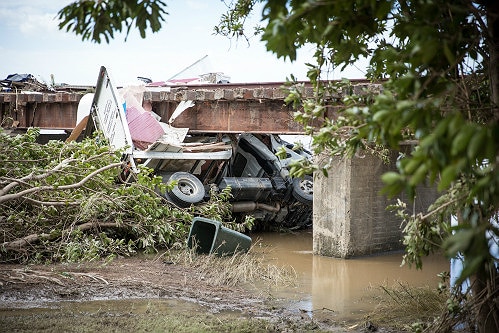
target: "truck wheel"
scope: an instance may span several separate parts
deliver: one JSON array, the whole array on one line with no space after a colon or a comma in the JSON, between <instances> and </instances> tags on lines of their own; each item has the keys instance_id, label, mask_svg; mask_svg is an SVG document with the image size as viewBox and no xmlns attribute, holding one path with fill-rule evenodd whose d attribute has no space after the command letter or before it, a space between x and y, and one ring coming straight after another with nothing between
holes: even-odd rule
<instances>
[{"instance_id":1,"label":"truck wheel","mask_svg":"<svg viewBox=\"0 0 499 333\"><path fill-rule=\"evenodd\" d=\"M294 198L300 202L309 205L313 205L313 179L310 175L305 175L304 179L300 178L293 178L293 189L292 193Z\"/></svg>"},{"instance_id":2,"label":"truck wheel","mask_svg":"<svg viewBox=\"0 0 499 333\"><path fill-rule=\"evenodd\" d=\"M197 203L203 201L205 194L205 190L203 185L201 181L195 176L189 173L185 172L177 172L172 174L168 181L177 181L177 183L171 191L167 191L168 197L175 203L179 206L184 208Z\"/></svg>"}]
</instances>

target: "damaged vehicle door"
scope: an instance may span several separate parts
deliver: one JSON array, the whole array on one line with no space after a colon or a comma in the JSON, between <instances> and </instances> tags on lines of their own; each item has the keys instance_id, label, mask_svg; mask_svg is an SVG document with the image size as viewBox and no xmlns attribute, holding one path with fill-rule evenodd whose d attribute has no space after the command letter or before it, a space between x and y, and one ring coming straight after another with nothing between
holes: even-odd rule
<instances>
[{"instance_id":1,"label":"damaged vehicle door","mask_svg":"<svg viewBox=\"0 0 499 333\"><path fill-rule=\"evenodd\" d=\"M313 180L309 174L303 178L290 178L288 166L292 161L304 158L311 159L312 154L303 149L293 151L294 145L282 140L279 136L270 134L256 134L244 133L239 135L237 147L232 160L228 167L229 171L227 177L223 177L219 184L220 189L230 186L233 196L233 212L242 217L246 214L250 214L255 217L261 228L265 229L266 226L283 226L289 228L303 228L311 225L312 221L313 191ZM275 155L282 146L286 150L286 159L280 159Z\"/></svg>"}]
</instances>

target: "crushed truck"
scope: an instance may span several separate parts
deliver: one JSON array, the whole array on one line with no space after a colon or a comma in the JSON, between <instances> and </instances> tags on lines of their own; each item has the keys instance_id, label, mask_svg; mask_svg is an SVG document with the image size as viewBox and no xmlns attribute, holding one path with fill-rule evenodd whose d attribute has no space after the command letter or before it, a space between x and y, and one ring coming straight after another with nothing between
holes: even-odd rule
<instances>
[{"instance_id":1,"label":"crushed truck","mask_svg":"<svg viewBox=\"0 0 499 333\"><path fill-rule=\"evenodd\" d=\"M72 136L90 136L96 130L101 131L113 149L123 149L123 158L129 165L128 172L139 172L137 165L142 164L150 168L165 181L175 185L165 193L161 193L168 201L180 207L201 204L209 199L210 188L220 191L229 187L232 195L230 202L234 218L242 221L248 214L255 218L255 227L261 229L271 229L275 227L283 227L295 229L311 226L313 199L313 182L311 174L301 178L290 178L288 166L291 162L298 159L312 159L312 154L303 148L297 149L277 135L244 133L236 134L191 134L187 128L177 128L172 125L174 119L194 105L194 101L181 101L167 122L162 122L159 116L152 110L145 110L142 106L142 96L135 91L115 88L106 67L101 67L94 94L86 94L80 101L78 108L77 125ZM275 154L283 147L287 156L281 160ZM124 171L121 178L125 182L130 179Z\"/></svg>"}]
</instances>

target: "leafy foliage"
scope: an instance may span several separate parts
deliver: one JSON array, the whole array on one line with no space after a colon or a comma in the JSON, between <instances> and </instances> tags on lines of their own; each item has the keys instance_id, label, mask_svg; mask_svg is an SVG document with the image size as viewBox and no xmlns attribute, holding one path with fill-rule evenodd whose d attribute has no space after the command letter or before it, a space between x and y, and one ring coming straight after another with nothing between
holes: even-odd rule
<instances>
[{"instance_id":1,"label":"leafy foliage","mask_svg":"<svg viewBox=\"0 0 499 333\"><path fill-rule=\"evenodd\" d=\"M490 298L497 289L497 258L491 255L489 235L499 235L497 220L499 201L499 78L498 65L499 7L494 1L394 1L347 0L331 1L275 1L253 0L252 5L263 3L262 19L267 22L261 38L277 57L295 60L298 48L314 45L316 64L309 64L308 76L315 93L314 98L303 98L303 86L292 77L287 82L289 94L286 101L296 107L295 117L313 137L315 153L327 153L333 158L338 155L352 156L366 150L381 156L386 148L398 150L400 143L409 140L416 148L409 154L401 155L397 165L398 171L383 175L386 194L393 197L404 191L413 199L417 194L416 187L421 184L435 185L442 194L426 215L407 213L401 202L394 208L405 223L405 262L421 267L423 257L442 248L450 259L461 253L464 258L464 267L458 283L469 277L475 277L475 294L488 300L483 286L487 285ZM333 82L325 80L332 69L342 69L362 58L370 60L366 74L378 91L361 91L347 81ZM486 330L499 320L486 316L498 311L492 300L478 312L480 329ZM329 160L325 159L322 165L302 165L306 169L321 170L327 174ZM455 228L450 225L451 214L460 222ZM300 175L300 167L296 166L291 172ZM244 13L239 7L233 6L232 11ZM235 25L240 32L245 30Z\"/></svg>"},{"instance_id":2,"label":"leafy foliage","mask_svg":"<svg viewBox=\"0 0 499 333\"><path fill-rule=\"evenodd\" d=\"M286 101L297 107L296 117L314 137L315 152L328 152L333 159L335 155L352 155L367 150L382 156L385 148L397 149L402 140L411 140L416 143L413 153L400 157L397 172L384 174L385 194L395 196L405 190L414 199L417 186L426 183L436 185L442 194L428 214L415 216L404 212L403 206L396 210L406 223L407 261L421 265L421 257L442 246L450 258L461 252L464 257L464 268L460 278L474 277L474 302L480 305L476 311L476 324L481 332L493 331L499 321L497 305L498 268L497 259L490 254L490 235L498 235L499 177L497 170L499 158L499 7L497 1L450 0L444 1L417 0L413 1L397 0L376 1L362 0L313 1L309 0L239 0L232 3L227 14L222 17L217 33L230 37L246 36L245 19L259 2L263 4L262 19L265 27L257 29L268 49L279 57L295 60L298 48L310 45L316 46L315 64L309 64L308 76L315 93L314 99L304 99L301 93L303 87L291 77L288 84L290 94ZM336 83L325 80L331 69L342 69L362 58L368 58L367 78L383 85L379 92L367 92L360 94L346 82ZM90 37L84 15L78 22L85 22L74 32ZM328 159L323 165L303 165L308 169L321 169L327 174ZM457 216L458 226L451 228L449 215ZM110 30L121 30L121 23L109 22ZM293 172L300 174L300 166L295 166Z\"/></svg>"},{"instance_id":3,"label":"leafy foliage","mask_svg":"<svg viewBox=\"0 0 499 333\"><path fill-rule=\"evenodd\" d=\"M100 44L103 38L107 44L113 39L115 31L122 32L124 29L127 38L132 27L138 28L141 38L145 38L147 29L150 28L153 33L160 30L164 21L164 15L168 15L165 9L166 3L160 0L107 0L103 1L85 0L76 1L60 10L58 14L59 26L60 29L65 29L81 36L83 40L89 40Z\"/></svg>"},{"instance_id":4,"label":"leafy foliage","mask_svg":"<svg viewBox=\"0 0 499 333\"><path fill-rule=\"evenodd\" d=\"M499 175L496 171L499 147L499 126L497 120L497 108L488 92L487 62L478 60L489 58L488 35L482 18L487 16L487 6L473 6L466 0L450 3L389 1L377 2L359 0L355 1L318 2L298 1L265 2L262 16L268 23L262 38L277 56L295 59L297 49L309 43L317 44L317 66L310 65L309 77L316 92L315 100L304 100L297 85L291 85L286 101L299 107L295 118L308 126L310 132L315 131L314 140L316 152L330 148L333 154L351 154L369 147L388 147L396 150L402 141L412 139L418 143L413 153L400 159L397 172L384 175L386 194L395 195L405 189L413 198L416 186L427 181L438 184L439 191L454 190L466 195L457 196L454 213L460 212L470 221L483 221L489 230L494 228L489 222L498 205ZM365 92L363 98L351 90L348 82L333 83L320 81L322 71L327 71L327 66L347 65L362 56L370 56L369 77L374 80L386 78L380 92ZM332 119L327 110L336 106L336 113ZM316 119L321 121L320 129L310 125ZM437 51L439 45L443 45L443 55ZM342 92L341 100L331 98ZM482 207L479 212L469 206Z\"/></svg>"},{"instance_id":5,"label":"leafy foliage","mask_svg":"<svg viewBox=\"0 0 499 333\"><path fill-rule=\"evenodd\" d=\"M253 28L253 33L249 37L245 30L247 17L251 15L254 10L256 4L254 0L243 0L232 3L234 7L229 7L232 5L227 5L231 10L221 16L219 24L214 27L214 33L220 35L230 38L234 38L238 39L243 36L249 43L250 37L259 35L264 30L258 25Z\"/></svg>"},{"instance_id":6,"label":"leafy foliage","mask_svg":"<svg viewBox=\"0 0 499 333\"><path fill-rule=\"evenodd\" d=\"M161 177L151 175L151 170L142 168L132 183L122 184L116 180L123 167L120 152L113 152L102 138L87 138L80 142L65 143L58 141L51 141L45 145L36 144L39 129L29 129L25 135L10 136L0 131L0 146L5 153L2 157L0 171L0 219L2 227L1 261L79 261L133 254L137 251L151 252L179 243L184 244L193 217L197 215L226 221L226 227L236 227L230 222L231 212L227 204L230 192L212 193L209 201L204 205L182 209L172 206L162 195L170 184L163 184ZM251 223L236 226L247 228Z\"/></svg>"}]
</instances>

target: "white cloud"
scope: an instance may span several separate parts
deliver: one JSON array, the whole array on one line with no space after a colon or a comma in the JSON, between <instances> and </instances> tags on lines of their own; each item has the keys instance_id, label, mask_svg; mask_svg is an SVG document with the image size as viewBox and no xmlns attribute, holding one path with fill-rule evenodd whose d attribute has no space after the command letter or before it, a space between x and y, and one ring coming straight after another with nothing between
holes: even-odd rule
<instances>
[{"instance_id":1,"label":"white cloud","mask_svg":"<svg viewBox=\"0 0 499 333\"><path fill-rule=\"evenodd\" d=\"M209 2L205 1L193 0L187 0L186 3L188 7L194 10L205 10L209 8Z\"/></svg>"},{"instance_id":2,"label":"white cloud","mask_svg":"<svg viewBox=\"0 0 499 333\"><path fill-rule=\"evenodd\" d=\"M55 75L56 82L91 85L95 84L100 66L104 65L110 69L118 86L133 81L138 76L146 76L156 81L165 80L208 54L208 60L198 67L204 72L222 72L231 77L231 82L253 82L284 81L287 76L292 73L300 80L306 80L306 67L304 63L311 60L311 50L301 50L296 63L284 62L265 50L265 46L255 38L249 47L245 41L235 42L220 36L213 36L213 27L218 23L220 15L227 9L222 1L205 2L200 0L178 1L167 1L168 15L161 31L155 34L149 33L147 39L141 39L137 31L132 31L125 44L123 34L117 36L108 44L96 44L88 41L82 42L80 36L58 30L58 23L55 19L57 12L72 1L68 0L20 0L16 1L0 1L0 47L1 51L0 80L12 73L29 73L49 79L51 74ZM358 73L350 78L360 77Z\"/></svg>"},{"instance_id":3,"label":"white cloud","mask_svg":"<svg viewBox=\"0 0 499 333\"><path fill-rule=\"evenodd\" d=\"M52 14L33 14L25 13L23 17L19 27L20 31L24 34L32 34L37 35L49 33L59 32L57 24Z\"/></svg>"}]
</instances>

